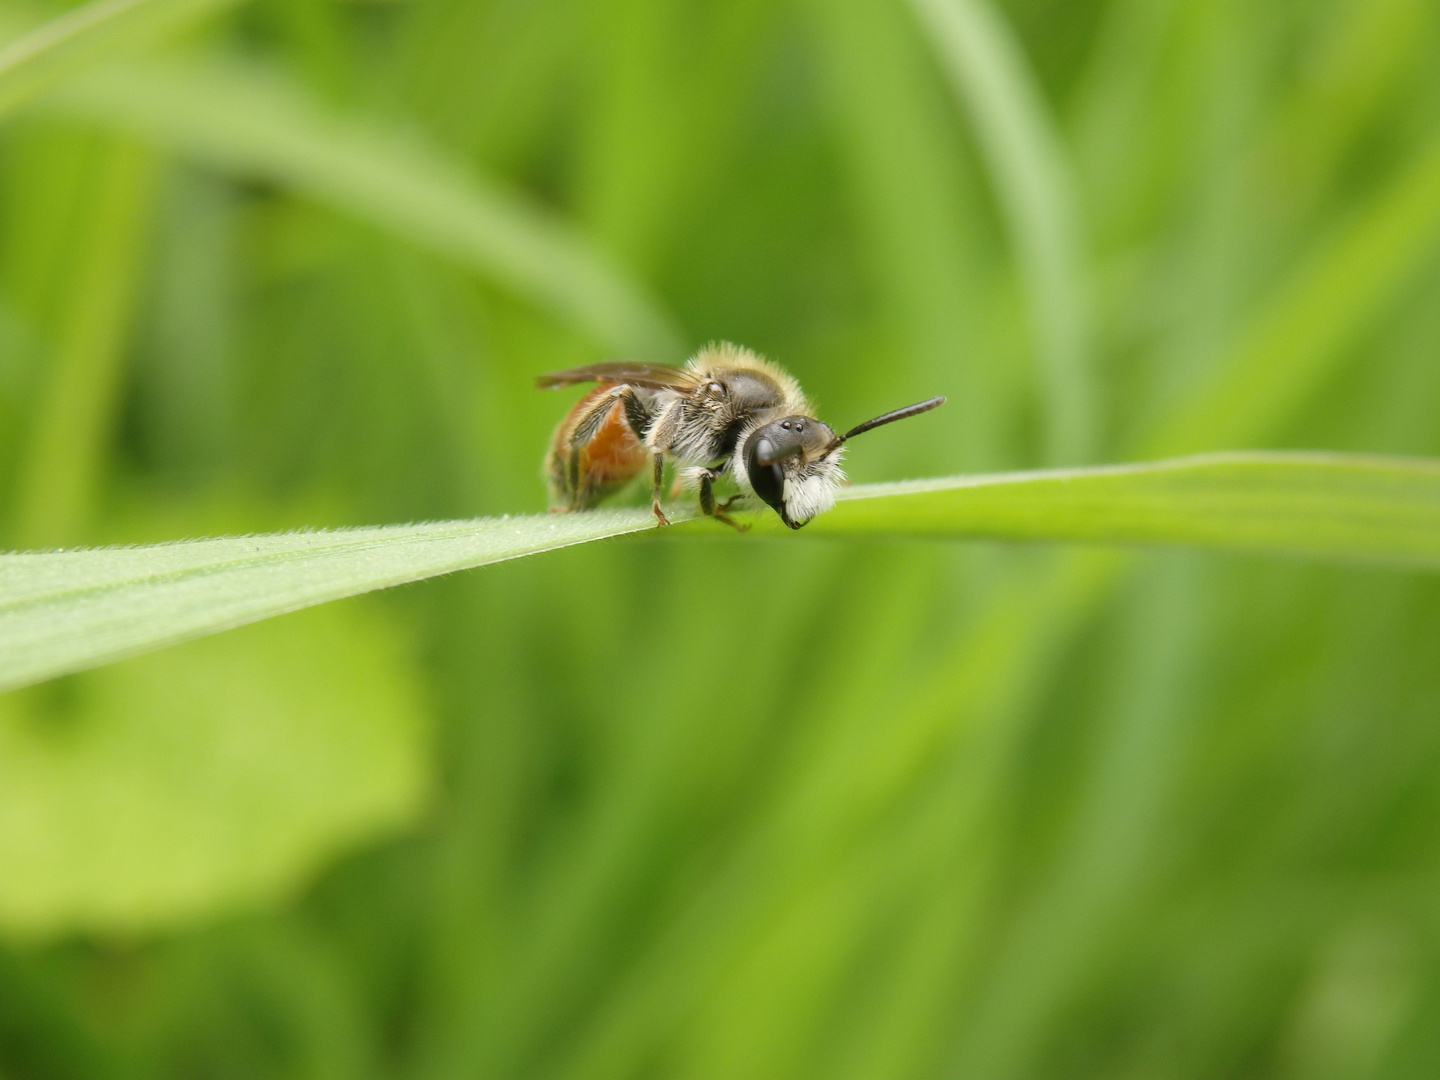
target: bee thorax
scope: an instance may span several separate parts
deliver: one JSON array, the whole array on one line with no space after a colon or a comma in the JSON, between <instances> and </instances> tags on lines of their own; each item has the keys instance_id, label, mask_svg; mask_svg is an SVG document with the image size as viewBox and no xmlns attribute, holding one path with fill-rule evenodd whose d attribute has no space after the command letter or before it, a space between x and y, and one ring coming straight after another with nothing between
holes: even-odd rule
<instances>
[{"instance_id":1,"label":"bee thorax","mask_svg":"<svg viewBox=\"0 0 1440 1080\"><path fill-rule=\"evenodd\" d=\"M720 410L696 405L686 402L678 402L675 409L679 412L668 449L677 461L694 464L703 464L726 456L733 448L733 439L727 441L727 418Z\"/></svg>"}]
</instances>

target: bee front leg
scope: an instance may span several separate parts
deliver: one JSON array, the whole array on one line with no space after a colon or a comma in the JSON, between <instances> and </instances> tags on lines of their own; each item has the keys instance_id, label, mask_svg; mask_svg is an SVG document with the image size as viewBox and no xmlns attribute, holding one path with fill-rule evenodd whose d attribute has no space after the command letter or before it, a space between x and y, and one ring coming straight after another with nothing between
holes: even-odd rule
<instances>
[{"instance_id":1,"label":"bee front leg","mask_svg":"<svg viewBox=\"0 0 1440 1080\"><path fill-rule=\"evenodd\" d=\"M662 509L661 499L665 456L670 452L675 440L680 413L678 401L672 401L658 411L646 434L645 444L653 456L652 495L652 511L660 525L670 524Z\"/></svg>"},{"instance_id":2,"label":"bee front leg","mask_svg":"<svg viewBox=\"0 0 1440 1080\"><path fill-rule=\"evenodd\" d=\"M658 525L663 526L671 524L663 511L661 503L661 491L663 482L664 460L664 453L655 453L652 457L653 462L652 485L652 511L657 520Z\"/></svg>"},{"instance_id":3,"label":"bee front leg","mask_svg":"<svg viewBox=\"0 0 1440 1080\"><path fill-rule=\"evenodd\" d=\"M707 469L700 473L699 498L702 513L713 518L741 532L747 531L749 526L735 521L725 512L738 496L727 499L724 503L717 506L714 496L713 487L714 481L722 474L716 470Z\"/></svg>"}]
</instances>

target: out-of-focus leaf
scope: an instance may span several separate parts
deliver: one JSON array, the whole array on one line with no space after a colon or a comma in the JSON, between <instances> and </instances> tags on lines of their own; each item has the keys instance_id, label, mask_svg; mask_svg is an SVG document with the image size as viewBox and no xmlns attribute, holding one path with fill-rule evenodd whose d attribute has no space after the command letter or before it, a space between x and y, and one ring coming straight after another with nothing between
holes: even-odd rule
<instances>
[{"instance_id":1,"label":"out-of-focus leaf","mask_svg":"<svg viewBox=\"0 0 1440 1080\"><path fill-rule=\"evenodd\" d=\"M107 140L95 153L91 189L84 203L83 245L68 277L67 308L61 335L45 367L45 389L34 409L22 466L13 497L13 543L24 548L72 542L81 530L103 468L102 464L123 389L126 349L135 312L137 287L156 199L154 151L129 139Z\"/></svg>"},{"instance_id":2,"label":"out-of-focus leaf","mask_svg":"<svg viewBox=\"0 0 1440 1080\"><path fill-rule=\"evenodd\" d=\"M1013 32L987 0L911 0L973 122L997 198L1004 211L1030 295L1042 365L1043 394L1048 413L1047 449L1052 463L1069 464L1084 460L1092 451L1096 435L1096 393L1089 357L1089 336L1083 295L1078 197L1066 154L1037 82Z\"/></svg>"},{"instance_id":3,"label":"out-of-focus leaf","mask_svg":"<svg viewBox=\"0 0 1440 1080\"><path fill-rule=\"evenodd\" d=\"M851 488L832 511L810 524L805 535L1020 539L1127 544L1171 544L1440 568L1440 461L1324 454L1236 453L1135 465L938 479ZM18 686L319 603L445 573L654 527L648 510L624 510L181 542L142 548L0 555L0 688ZM766 532L785 531L769 513L749 516ZM676 523L696 520L694 511L674 511Z\"/></svg>"},{"instance_id":4,"label":"out-of-focus leaf","mask_svg":"<svg viewBox=\"0 0 1440 1080\"><path fill-rule=\"evenodd\" d=\"M1347 350L1433 253L1440 238L1440 141L1434 141L1352 218L1323 240L1265 307L1200 390L1144 443L1147 456L1250 444L1280 417L1302 405L1347 354Z\"/></svg>"},{"instance_id":5,"label":"out-of-focus leaf","mask_svg":"<svg viewBox=\"0 0 1440 1080\"><path fill-rule=\"evenodd\" d=\"M0 47L0 116L98 61L158 38L167 32L234 4L239 0L93 0L35 28ZM7 27L20 21L13 10L4 12Z\"/></svg>"},{"instance_id":6,"label":"out-of-focus leaf","mask_svg":"<svg viewBox=\"0 0 1440 1080\"><path fill-rule=\"evenodd\" d=\"M302 191L473 268L560 315L623 355L673 360L685 352L682 337L643 286L589 242L521 197L454 164L416 135L368 121L330 114L300 87L273 73L212 62L204 64L153 64L108 68L64 87L46 100L47 105L150 139L174 151L230 171Z\"/></svg>"},{"instance_id":7,"label":"out-of-focus leaf","mask_svg":"<svg viewBox=\"0 0 1440 1080\"><path fill-rule=\"evenodd\" d=\"M290 893L335 851L405 825L425 806L428 784L424 711L415 675L395 647L393 630L353 611L330 607L76 676L70 680L0 696L0 928L9 935L46 936L69 931L131 934Z\"/></svg>"},{"instance_id":8,"label":"out-of-focus leaf","mask_svg":"<svg viewBox=\"0 0 1440 1080\"><path fill-rule=\"evenodd\" d=\"M959 157L954 118L946 110L940 87L930 85L925 49L909 13L900 5L813 0L808 6L815 29L821 86L834 114L847 185L854 185L856 226L867 247L887 334L897 335L890 347L865 346L853 361L867 365L883 354L886 384L950 395L955 421L944 449L947 472L993 467L1004 407L998 388L1009 378L1010 360L984 345L977 313L995 300L984 271L984 239L977 221L984 198L968 165Z\"/></svg>"}]
</instances>

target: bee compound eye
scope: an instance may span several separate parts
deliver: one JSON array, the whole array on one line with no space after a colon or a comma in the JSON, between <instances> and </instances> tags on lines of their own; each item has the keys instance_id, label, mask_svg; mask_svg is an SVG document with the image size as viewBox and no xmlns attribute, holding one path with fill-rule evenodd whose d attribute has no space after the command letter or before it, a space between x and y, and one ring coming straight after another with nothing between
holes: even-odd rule
<instances>
[{"instance_id":1,"label":"bee compound eye","mask_svg":"<svg viewBox=\"0 0 1440 1080\"><path fill-rule=\"evenodd\" d=\"M717 381L712 381L707 384L707 389L711 394L720 395L724 393L724 386Z\"/></svg>"},{"instance_id":2,"label":"bee compound eye","mask_svg":"<svg viewBox=\"0 0 1440 1080\"><path fill-rule=\"evenodd\" d=\"M783 502L783 474L779 464L761 464L776 455L776 448L769 438L761 437L753 443L747 455L747 474L755 494L768 505L779 510Z\"/></svg>"}]
</instances>

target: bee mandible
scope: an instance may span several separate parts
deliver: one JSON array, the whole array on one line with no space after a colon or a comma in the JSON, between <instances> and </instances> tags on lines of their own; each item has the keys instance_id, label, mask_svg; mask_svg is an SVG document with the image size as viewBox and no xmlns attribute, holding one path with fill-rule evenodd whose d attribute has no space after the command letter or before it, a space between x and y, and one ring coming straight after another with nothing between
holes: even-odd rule
<instances>
[{"instance_id":1,"label":"bee mandible","mask_svg":"<svg viewBox=\"0 0 1440 1080\"><path fill-rule=\"evenodd\" d=\"M814 416L812 407L791 375L746 349L725 342L704 348L684 366L621 362L593 364L539 377L541 389L596 381L599 385L580 400L556 429L544 464L553 512L589 509L651 467L652 509L659 525L669 524L660 503L665 460L676 462L685 488L697 490L701 513L743 530L727 512L737 499L752 495L773 508L788 527L798 529L832 506L844 476L839 465L847 440L871 429L937 408L946 398L937 397L875 417L840 435ZM741 493L717 504L713 485L728 472Z\"/></svg>"}]
</instances>

